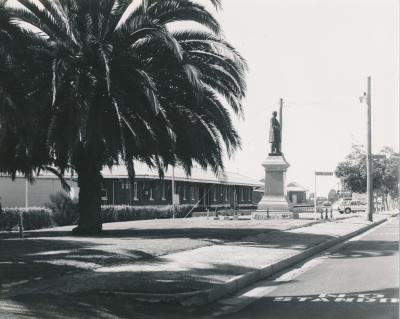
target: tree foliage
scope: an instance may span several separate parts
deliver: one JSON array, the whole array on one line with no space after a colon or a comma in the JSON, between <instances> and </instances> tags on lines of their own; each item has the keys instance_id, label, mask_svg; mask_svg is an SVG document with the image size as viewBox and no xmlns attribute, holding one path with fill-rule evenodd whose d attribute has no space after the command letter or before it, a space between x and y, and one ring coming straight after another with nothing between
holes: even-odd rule
<instances>
[{"instance_id":1,"label":"tree foliage","mask_svg":"<svg viewBox=\"0 0 400 319\"><path fill-rule=\"evenodd\" d=\"M399 169L400 159L399 154L395 152L390 147L384 147L379 154L385 156L382 158L373 158L372 162L373 170L373 191L376 196L385 198L388 196L395 199L398 197L399 192L398 187ZM342 182L347 189L353 192L360 193L365 193L367 190L366 154L364 146L354 145L351 153L343 161L338 164L335 173L338 178L341 178Z\"/></svg>"},{"instance_id":2,"label":"tree foliage","mask_svg":"<svg viewBox=\"0 0 400 319\"><path fill-rule=\"evenodd\" d=\"M328 194L328 201L330 201L332 203L336 202L338 199L338 195L336 191L337 190L331 189Z\"/></svg>"},{"instance_id":3,"label":"tree foliage","mask_svg":"<svg viewBox=\"0 0 400 319\"><path fill-rule=\"evenodd\" d=\"M242 114L241 101L245 94L246 87L244 77L247 68L244 59L223 37L219 23L201 4L188 0L17 0L11 4L2 0L0 6L0 171L14 175L19 171L29 178L46 166L58 168L61 177L68 168L77 171L80 189L81 223L84 211L99 210L100 197L101 169L104 165L112 166L121 162L127 166L130 177L134 177L134 161L142 161L159 170L161 177L169 165L181 164L189 175L195 162L204 168L210 168L216 173L223 168L223 154L225 149L231 155L240 145L240 138L232 123L228 108L238 115ZM177 32L170 26L183 21L190 21L202 25L201 31L180 27ZM218 8L221 3L217 0L209 0Z\"/></svg>"}]
</instances>

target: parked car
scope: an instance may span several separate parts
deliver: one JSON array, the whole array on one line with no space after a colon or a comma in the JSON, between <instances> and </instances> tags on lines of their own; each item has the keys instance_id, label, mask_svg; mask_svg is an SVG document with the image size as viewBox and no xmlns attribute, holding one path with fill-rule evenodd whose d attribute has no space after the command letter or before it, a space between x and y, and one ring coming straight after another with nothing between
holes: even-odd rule
<instances>
[{"instance_id":1,"label":"parked car","mask_svg":"<svg viewBox=\"0 0 400 319\"><path fill-rule=\"evenodd\" d=\"M352 212L359 212L366 211L366 203L365 203L361 201L357 201L351 200L353 201L342 201L339 205L338 209L341 214L345 213L348 214Z\"/></svg>"}]
</instances>

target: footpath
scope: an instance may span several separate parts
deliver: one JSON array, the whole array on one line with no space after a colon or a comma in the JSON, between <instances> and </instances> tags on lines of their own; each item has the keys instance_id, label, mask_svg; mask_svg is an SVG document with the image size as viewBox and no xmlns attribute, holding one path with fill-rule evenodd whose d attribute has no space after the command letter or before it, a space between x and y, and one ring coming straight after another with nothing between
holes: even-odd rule
<instances>
[{"instance_id":1,"label":"footpath","mask_svg":"<svg viewBox=\"0 0 400 319\"><path fill-rule=\"evenodd\" d=\"M69 227L29 232L24 240L11 237L0 239L0 298L11 298L15 295L49 293L59 295L83 292L110 295L128 295L135 299L156 302L177 302L183 305L197 305L209 303L283 270L319 252L369 229L396 215L395 212L374 215L374 222L367 222L364 216L354 215L341 219L316 223L311 220L236 220L210 220L202 218L134 222L106 224L103 237L71 237Z\"/></svg>"}]
</instances>

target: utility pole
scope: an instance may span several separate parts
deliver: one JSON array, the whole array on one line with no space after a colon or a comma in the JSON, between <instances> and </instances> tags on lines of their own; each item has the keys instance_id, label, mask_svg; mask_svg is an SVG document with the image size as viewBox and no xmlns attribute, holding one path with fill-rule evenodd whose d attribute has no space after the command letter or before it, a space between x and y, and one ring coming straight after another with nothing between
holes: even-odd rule
<instances>
[{"instance_id":1,"label":"utility pole","mask_svg":"<svg viewBox=\"0 0 400 319\"><path fill-rule=\"evenodd\" d=\"M371 139L371 78L372 77L368 76L367 81L367 156L366 161L367 159L367 221L373 221L373 209L374 211L373 202L373 173L372 162Z\"/></svg>"},{"instance_id":2,"label":"utility pole","mask_svg":"<svg viewBox=\"0 0 400 319\"><path fill-rule=\"evenodd\" d=\"M19 215L19 227L20 237L23 238L24 238L24 228L23 215L23 211L21 211ZM27 214L28 210L28 201L29 197L28 192L28 180L29 179L25 178L25 211Z\"/></svg>"},{"instance_id":3,"label":"utility pole","mask_svg":"<svg viewBox=\"0 0 400 319\"><path fill-rule=\"evenodd\" d=\"M172 166L172 189L171 187L172 195L172 200L173 210L173 214L172 218L175 219L175 179L174 166Z\"/></svg>"},{"instance_id":4,"label":"utility pole","mask_svg":"<svg viewBox=\"0 0 400 319\"><path fill-rule=\"evenodd\" d=\"M280 100L279 107L280 105L279 112L279 120L280 126L281 130L280 128L281 140L281 147L280 151L282 154L282 143L283 145L282 141L283 137L282 130L283 125L282 121L283 115L282 116L283 108L283 98L280 98Z\"/></svg>"},{"instance_id":5,"label":"utility pole","mask_svg":"<svg viewBox=\"0 0 400 319\"><path fill-rule=\"evenodd\" d=\"M316 222L317 218L317 174L315 170L314 177L314 222Z\"/></svg>"}]
</instances>

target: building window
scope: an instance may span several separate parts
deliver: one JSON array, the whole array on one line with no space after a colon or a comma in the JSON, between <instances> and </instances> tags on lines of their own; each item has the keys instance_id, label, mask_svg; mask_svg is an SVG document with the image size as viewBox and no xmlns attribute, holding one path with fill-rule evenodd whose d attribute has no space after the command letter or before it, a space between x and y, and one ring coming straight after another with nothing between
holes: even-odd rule
<instances>
[{"instance_id":1,"label":"building window","mask_svg":"<svg viewBox=\"0 0 400 319\"><path fill-rule=\"evenodd\" d=\"M195 186L192 186L191 189L191 196L192 200L195 200Z\"/></svg>"},{"instance_id":2,"label":"building window","mask_svg":"<svg viewBox=\"0 0 400 319\"><path fill-rule=\"evenodd\" d=\"M149 198L150 200L154 200L153 195L153 187L151 186L149 190Z\"/></svg>"},{"instance_id":3,"label":"building window","mask_svg":"<svg viewBox=\"0 0 400 319\"><path fill-rule=\"evenodd\" d=\"M186 185L181 186L183 187L183 200L186 200L187 199L186 194L186 187L187 189Z\"/></svg>"},{"instance_id":4,"label":"building window","mask_svg":"<svg viewBox=\"0 0 400 319\"><path fill-rule=\"evenodd\" d=\"M121 189L125 190L129 190L130 189L130 185L129 181L122 181L121 183L120 181Z\"/></svg>"},{"instance_id":5,"label":"building window","mask_svg":"<svg viewBox=\"0 0 400 319\"><path fill-rule=\"evenodd\" d=\"M214 186L213 193L213 201L217 201L217 200L216 196L217 192L216 186Z\"/></svg>"},{"instance_id":6,"label":"building window","mask_svg":"<svg viewBox=\"0 0 400 319\"><path fill-rule=\"evenodd\" d=\"M240 197L240 199L243 203L244 199L243 189L241 186L239 189Z\"/></svg>"},{"instance_id":7,"label":"building window","mask_svg":"<svg viewBox=\"0 0 400 319\"><path fill-rule=\"evenodd\" d=\"M226 185L224 190L225 192L225 201L228 201L228 188Z\"/></svg>"},{"instance_id":8,"label":"building window","mask_svg":"<svg viewBox=\"0 0 400 319\"><path fill-rule=\"evenodd\" d=\"M134 182L133 188L133 192L134 200L138 200L138 186L137 182Z\"/></svg>"},{"instance_id":9,"label":"building window","mask_svg":"<svg viewBox=\"0 0 400 319\"><path fill-rule=\"evenodd\" d=\"M250 188L248 188L248 201L251 201L252 199L252 195L251 197L252 193L252 189Z\"/></svg>"},{"instance_id":10,"label":"building window","mask_svg":"<svg viewBox=\"0 0 400 319\"><path fill-rule=\"evenodd\" d=\"M165 200L166 198L166 184L165 182L161 182L162 184L162 200Z\"/></svg>"}]
</instances>

